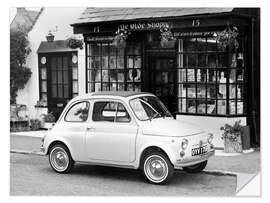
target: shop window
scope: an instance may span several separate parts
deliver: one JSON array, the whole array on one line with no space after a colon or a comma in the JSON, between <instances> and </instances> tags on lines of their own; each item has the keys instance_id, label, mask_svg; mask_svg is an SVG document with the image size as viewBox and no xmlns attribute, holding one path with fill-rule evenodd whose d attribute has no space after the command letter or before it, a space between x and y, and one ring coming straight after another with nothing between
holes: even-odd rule
<instances>
[{"instance_id":1,"label":"shop window","mask_svg":"<svg viewBox=\"0 0 270 203\"><path fill-rule=\"evenodd\" d=\"M243 37L238 39L239 47L236 49L229 48L225 49L221 49L216 39L204 37L206 38L187 38L178 40L178 108L180 113L191 114L225 115L241 115L245 114L245 93L245 82L244 78L245 68L245 61L244 56L246 55L244 46L246 39Z\"/></svg>"},{"instance_id":2,"label":"shop window","mask_svg":"<svg viewBox=\"0 0 270 203\"><path fill-rule=\"evenodd\" d=\"M100 91L141 91L142 73L142 69L141 68L142 64L141 47L140 43L128 43L125 48L117 48L110 43L88 43L87 46L87 92Z\"/></svg>"}]
</instances>

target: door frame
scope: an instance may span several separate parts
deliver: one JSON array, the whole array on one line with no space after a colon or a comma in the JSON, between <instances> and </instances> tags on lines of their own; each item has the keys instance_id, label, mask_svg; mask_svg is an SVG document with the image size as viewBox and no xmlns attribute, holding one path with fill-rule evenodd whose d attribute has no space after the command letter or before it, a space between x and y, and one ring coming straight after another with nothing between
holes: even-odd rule
<instances>
[{"instance_id":1,"label":"door frame","mask_svg":"<svg viewBox=\"0 0 270 203\"><path fill-rule=\"evenodd\" d=\"M149 80L146 80L148 84L144 85L147 87L147 91L152 93L155 94L155 85L156 79L155 77L156 73L156 69L153 67L156 60L157 59L173 59L174 61L174 68L173 72L175 73L173 78L174 82L173 81L174 88L173 86L174 94L173 104L169 104L171 105L175 105L175 108L173 112L171 112L174 116L178 113L177 96L177 89L178 91L177 82L178 78L177 69L177 61L176 53L173 51L165 51L163 52L148 52L147 55L147 72ZM168 109L171 109L169 108L171 107L167 106Z\"/></svg>"},{"instance_id":2,"label":"door frame","mask_svg":"<svg viewBox=\"0 0 270 203\"><path fill-rule=\"evenodd\" d=\"M72 86L73 81L72 78L72 70L73 66L72 61L72 57L75 53L77 55L76 51L72 52L68 51L69 52L56 52L40 53L38 54L39 66L39 96L40 100L42 97L41 84L42 86L41 73L41 68L47 67L46 68L46 79L47 87L46 85L47 91L47 104L48 112L52 112L56 113L56 115L58 111L54 111L54 109L58 108L51 103L57 103L64 100L68 100L72 99L73 95ZM65 97L59 98L53 98L52 95L52 74L52 68L51 66L53 57L67 57L68 61L68 65L67 69L68 73L68 88L69 86L68 93L68 98L63 98ZM46 57L46 65L42 65L41 63L41 59L42 57ZM67 103L67 102L62 102L65 103L63 107L59 107L59 110L61 108L63 110ZM52 101L54 100L55 102Z\"/></svg>"}]
</instances>

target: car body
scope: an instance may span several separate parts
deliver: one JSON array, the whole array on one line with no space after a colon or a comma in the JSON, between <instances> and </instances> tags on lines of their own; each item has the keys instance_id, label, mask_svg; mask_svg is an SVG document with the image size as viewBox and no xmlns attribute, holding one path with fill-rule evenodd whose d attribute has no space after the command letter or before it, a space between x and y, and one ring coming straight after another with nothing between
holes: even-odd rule
<instances>
[{"instance_id":1,"label":"car body","mask_svg":"<svg viewBox=\"0 0 270 203\"><path fill-rule=\"evenodd\" d=\"M69 102L54 126L47 134L44 138L41 149L44 153L49 155L49 160L52 167L56 172L68 172L72 167L75 162L90 164L112 166L137 169L142 169L147 180L151 183L162 184L168 181L171 177L174 169L184 168L187 172L199 172L205 168L208 159L214 154L214 147L212 143L213 135L202 130L190 123L179 121L174 119L159 99L154 95L150 93L126 92L95 92L76 97ZM161 177L157 178L148 176L154 171L153 167L155 167L156 173ZM60 168L56 166L65 166Z\"/></svg>"}]
</instances>

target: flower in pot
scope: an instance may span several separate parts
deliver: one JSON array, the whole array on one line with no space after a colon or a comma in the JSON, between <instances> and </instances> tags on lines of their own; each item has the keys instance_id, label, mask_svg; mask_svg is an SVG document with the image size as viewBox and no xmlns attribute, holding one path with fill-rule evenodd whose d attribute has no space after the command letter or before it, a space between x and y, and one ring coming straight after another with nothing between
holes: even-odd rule
<instances>
[{"instance_id":1,"label":"flower in pot","mask_svg":"<svg viewBox=\"0 0 270 203\"><path fill-rule=\"evenodd\" d=\"M43 114L44 128L47 129L51 129L53 126L55 122L55 120L56 120L54 115L50 112L51 113L45 114Z\"/></svg>"},{"instance_id":2,"label":"flower in pot","mask_svg":"<svg viewBox=\"0 0 270 203\"><path fill-rule=\"evenodd\" d=\"M30 129L34 131L39 130L41 127L41 121L38 119L30 119Z\"/></svg>"},{"instance_id":3,"label":"flower in pot","mask_svg":"<svg viewBox=\"0 0 270 203\"><path fill-rule=\"evenodd\" d=\"M242 148L242 141L243 131L243 127L244 126L240 125L241 120L234 122L234 125L232 125L226 124L219 129L223 131L221 139L222 138L224 141L224 151L227 153L241 153L243 149Z\"/></svg>"},{"instance_id":4,"label":"flower in pot","mask_svg":"<svg viewBox=\"0 0 270 203\"><path fill-rule=\"evenodd\" d=\"M72 49L78 49L76 48L83 49L83 40L79 39L76 39L75 37L71 37L67 39L68 46Z\"/></svg>"},{"instance_id":5,"label":"flower in pot","mask_svg":"<svg viewBox=\"0 0 270 203\"><path fill-rule=\"evenodd\" d=\"M113 43L112 44L118 48L124 48L126 45L126 41L130 32L127 31L127 29L118 29L115 34L116 34L113 40Z\"/></svg>"},{"instance_id":6,"label":"flower in pot","mask_svg":"<svg viewBox=\"0 0 270 203\"><path fill-rule=\"evenodd\" d=\"M170 25L167 25L163 26L160 30L161 39L160 43L161 47L171 47L175 45L175 41L176 41L175 37L174 37L172 32L169 26Z\"/></svg>"},{"instance_id":7,"label":"flower in pot","mask_svg":"<svg viewBox=\"0 0 270 203\"><path fill-rule=\"evenodd\" d=\"M237 38L239 33L237 27L233 27L232 30L228 24L226 28L226 29L220 32L216 33L215 34L214 36L218 42L219 47L223 50L226 50L227 47L236 49L240 46L239 45Z\"/></svg>"}]
</instances>

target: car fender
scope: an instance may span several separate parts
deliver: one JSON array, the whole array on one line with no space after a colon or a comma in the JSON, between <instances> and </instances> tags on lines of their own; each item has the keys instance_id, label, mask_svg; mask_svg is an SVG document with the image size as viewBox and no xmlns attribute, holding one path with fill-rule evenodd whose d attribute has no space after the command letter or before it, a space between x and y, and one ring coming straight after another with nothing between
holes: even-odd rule
<instances>
[{"instance_id":1,"label":"car fender","mask_svg":"<svg viewBox=\"0 0 270 203\"><path fill-rule=\"evenodd\" d=\"M70 153L73 160L75 160L74 157L74 155L72 147L68 143L64 137L58 136L54 136L52 137L48 137L48 138L47 142L45 139L45 147L46 145L44 153L47 154L49 153L49 149L52 143L55 142L60 142L66 145L69 150Z\"/></svg>"},{"instance_id":2,"label":"car fender","mask_svg":"<svg viewBox=\"0 0 270 203\"><path fill-rule=\"evenodd\" d=\"M144 151L146 149L150 147L157 147L161 149L165 152L172 164L174 164L176 158L172 148L169 146L161 142L157 141L152 141L154 142L149 142L143 145L138 152L137 167L139 167L142 154Z\"/></svg>"}]
</instances>

